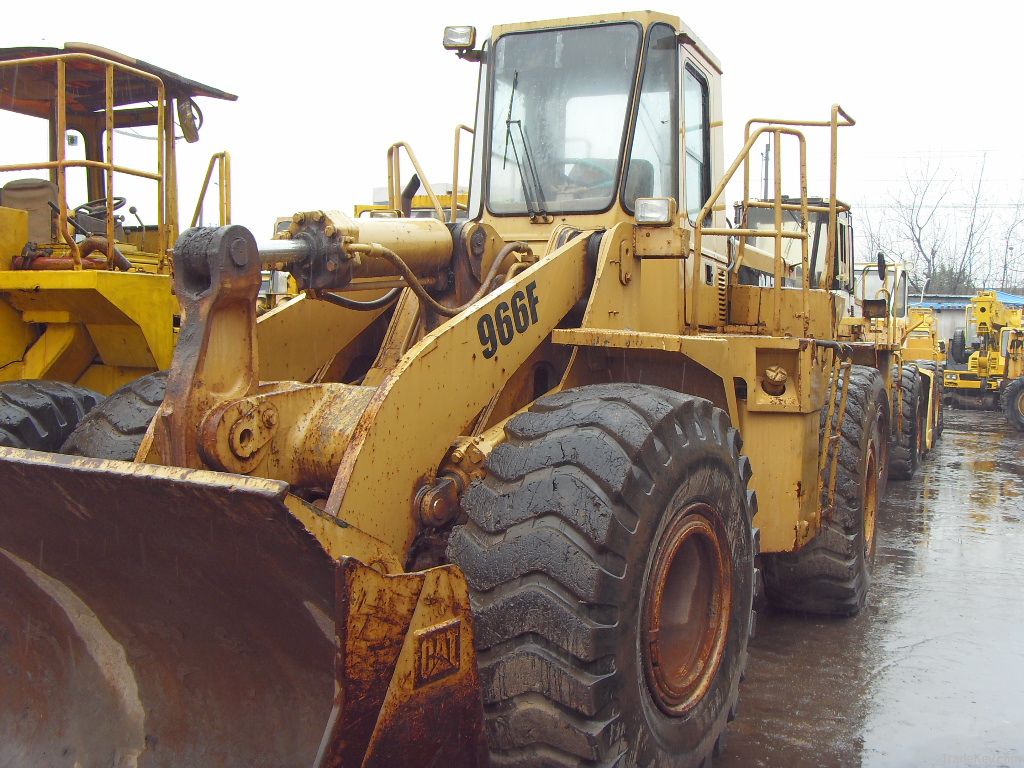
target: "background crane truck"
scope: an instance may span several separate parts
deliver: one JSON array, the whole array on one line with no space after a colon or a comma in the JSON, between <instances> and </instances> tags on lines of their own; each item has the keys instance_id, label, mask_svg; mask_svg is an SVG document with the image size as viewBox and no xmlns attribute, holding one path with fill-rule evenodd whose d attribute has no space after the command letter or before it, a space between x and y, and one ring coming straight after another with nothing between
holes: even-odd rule
<instances>
[{"instance_id":1,"label":"background crane truck","mask_svg":"<svg viewBox=\"0 0 1024 768\"><path fill-rule=\"evenodd\" d=\"M957 408L997 410L1002 406L1010 423L1019 429L1024 422L1024 405L1021 401L1021 385L1015 381L1024 374L1024 360L1021 355L1021 340L1024 333L1021 310L1009 308L1000 301L996 291L979 291L971 300L965 312L965 329L954 337L952 354L956 362L966 365L966 369L950 368L945 371L944 381L948 402ZM970 351L964 340L975 337L979 340Z\"/></svg>"},{"instance_id":2,"label":"background crane truck","mask_svg":"<svg viewBox=\"0 0 1024 768\"><path fill-rule=\"evenodd\" d=\"M179 307L173 295L169 251L179 232L175 118L187 142L197 142L202 115L194 100L201 97L234 100L235 96L107 49L72 42L63 48L20 47L0 50L0 108L17 121L0 144L0 445L59 448L83 415L104 396L150 372L170 366ZM213 170L218 171L221 223L230 221L229 157L224 152L213 155L195 212L198 219ZM151 131L150 142L133 141L117 134L140 129ZM158 401L144 381L135 394L152 404ZM46 156L32 155L33 137L37 147L49 147Z\"/></svg>"},{"instance_id":3,"label":"background crane truck","mask_svg":"<svg viewBox=\"0 0 1024 768\"><path fill-rule=\"evenodd\" d=\"M287 233L261 244L242 226L191 229L175 246L175 286L185 317L163 400L143 440L120 440L135 461L114 461L110 442L78 440L74 456L1 447L0 624L0 754L46 763L357 765L700 765L721 747L725 724L734 717L761 562L768 599L788 608L833 615L855 614L865 601L875 547L875 516L886 478L891 351L867 341L839 341L839 325L852 303L852 264L836 246L835 174L839 128L854 124L837 105L819 121L751 120L741 154L724 167L719 63L696 35L673 16L642 12L498 26L479 48L473 27L446 28L445 46L481 68L467 220L351 217L323 209L297 213ZM743 229L726 227L723 191L767 135L802 158L806 129L829 132L832 194L827 206L809 203L802 160L798 203L782 200L782 152L776 152L774 197L743 206L773 210L772 251L746 250ZM302 322L269 348L257 341L255 300L264 266L289 270L305 293L298 306L329 306L346 319L329 332ZM809 282L809 214L828 215L828 244L818 285ZM265 374L277 357L306 353L330 361L291 381ZM738 277L743 262L775 276L772 286L746 285ZM799 281L781 254L787 237L802 241ZM800 231L783 229L783 212L799 210ZM105 402L109 422L124 415L116 395Z\"/></svg>"}]
</instances>

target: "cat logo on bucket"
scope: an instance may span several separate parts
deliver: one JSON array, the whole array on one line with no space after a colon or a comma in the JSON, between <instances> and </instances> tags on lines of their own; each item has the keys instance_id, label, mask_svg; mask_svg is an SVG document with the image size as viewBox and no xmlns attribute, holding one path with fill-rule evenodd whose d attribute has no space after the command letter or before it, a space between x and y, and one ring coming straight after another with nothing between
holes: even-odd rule
<instances>
[{"instance_id":1,"label":"cat logo on bucket","mask_svg":"<svg viewBox=\"0 0 1024 768\"><path fill-rule=\"evenodd\" d=\"M461 653L461 620L453 619L446 623L415 632L416 652L416 665L415 686L420 687L444 678L458 671L460 667Z\"/></svg>"}]
</instances>

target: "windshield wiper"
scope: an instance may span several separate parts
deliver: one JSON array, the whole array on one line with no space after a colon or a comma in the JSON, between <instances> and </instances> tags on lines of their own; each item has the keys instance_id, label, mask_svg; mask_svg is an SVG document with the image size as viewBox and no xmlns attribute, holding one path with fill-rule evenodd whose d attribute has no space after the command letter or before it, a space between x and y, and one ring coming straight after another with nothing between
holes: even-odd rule
<instances>
[{"instance_id":1,"label":"windshield wiper","mask_svg":"<svg viewBox=\"0 0 1024 768\"><path fill-rule=\"evenodd\" d=\"M502 169L506 168L509 144L511 143L513 155L520 177L527 210L531 217L546 216L545 197L527 135L521 120L512 120L513 104L518 81L518 70L515 70L506 118L506 134ZM513 124L518 129L524 158L520 157L513 134Z\"/></svg>"}]
</instances>

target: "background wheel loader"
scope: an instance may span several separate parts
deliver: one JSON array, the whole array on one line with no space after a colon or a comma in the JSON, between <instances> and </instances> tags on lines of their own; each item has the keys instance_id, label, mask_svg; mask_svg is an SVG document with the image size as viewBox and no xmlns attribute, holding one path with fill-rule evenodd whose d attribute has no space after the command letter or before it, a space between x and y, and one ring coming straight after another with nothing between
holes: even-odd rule
<instances>
[{"instance_id":1,"label":"background wheel loader","mask_svg":"<svg viewBox=\"0 0 1024 768\"><path fill-rule=\"evenodd\" d=\"M893 436L889 453L889 478L901 480L910 479L927 453L933 448L939 434L942 409L941 375L936 356L934 320L909 305L909 274L904 263L888 261L883 253L878 253L876 261L857 263L858 282L857 293L863 317L844 319L844 325L851 338L870 339L892 351L894 359L890 383L891 421ZM927 335L927 349L923 349L914 333Z\"/></svg>"},{"instance_id":2,"label":"background wheel loader","mask_svg":"<svg viewBox=\"0 0 1024 768\"><path fill-rule=\"evenodd\" d=\"M947 353L945 341L940 340L937 321L933 309L911 305L909 309L908 329L903 347L903 359L917 366L922 377L928 381L929 407L932 412L931 419L923 436L925 449L930 452L941 435L944 427L943 411L946 399L944 383Z\"/></svg>"},{"instance_id":3,"label":"background wheel loader","mask_svg":"<svg viewBox=\"0 0 1024 768\"><path fill-rule=\"evenodd\" d=\"M836 201L836 218L838 265L832 284L832 290L853 294L839 328L840 340L872 343L877 351L884 348L891 361L891 376L886 388L891 407L890 422L892 433L887 450L888 478L909 479L916 470L920 460L932 448L940 430L941 408L941 371L937 372L933 350L926 353L910 345L914 333L920 333L925 320L907 305L908 282L904 264L886 262L882 255L876 263L857 262L855 257L852 214L847 204ZM821 285L829 241L829 201L819 197L808 200L817 210L811 210L808 224L809 278L813 286ZM781 254L791 273L785 278L789 287L797 287L801 278L801 240L793 238L784 243ZM760 207L746 212L746 226L763 233L774 227L774 213L770 208ZM737 270L740 282L749 285L772 285L775 275L744 263ZM799 232L801 225L797 198L783 198L790 208L783 211L783 227L792 232ZM770 238L762 235L745 238L748 244L761 251L769 247ZM737 227L743 226L743 207L737 204L735 217ZM860 362L866 365L871 362L861 355Z\"/></svg>"},{"instance_id":4,"label":"background wheel loader","mask_svg":"<svg viewBox=\"0 0 1024 768\"><path fill-rule=\"evenodd\" d=\"M235 100L235 96L112 51L80 43L60 48L16 48L0 50L0 109L9 114L9 130L0 144L0 445L58 450L78 421L99 400L127 383L170 364L179 309L172 293L171 266L167 254L179 233L175 120L189 143L197 140L202 116L193 98L203 97ZM221 223L230 221L229 159L225 152L213 156L196 210L198 218L214 167L218 170ZM116 134L153 129L152 142L138 142ZM34 146L49 146L46 157L32 154Z\"/></svg>"},{"instance_id":5,"label":"background wheel loader","mask_svg":"<svg viewBox=\"0 0 1024 768\"><path fill-rule=\"evenodd\" d=\"M752 604L761 562L769 600L802 611L848 616L864 605L876 545L874 521L885 480L892 350L869 341L839 341L839 322L854 304L852 257L838 245L835 171L839 128L854 122L836 105L824 121L751 120L743 149L728 168L723 165L720 63L676 17L646 12L499 26L479 48L473 27L447 27L444 46L481 65L471 191L466 220L353 218L332 210L297 213L286 233L260 244L245 227L191 228L174 247L176 293L183 306L183 323L165 395L141 441L107 432L103 442L76 431L78 456L0 447L0 762L342 766L436 765L705 765L733 718L752 628ZM747 247L745 237L767 234L725 224L724 188L738 172L749 179L750 152L769 134L792 158L803 158L806 130L829 130L832 192L828 204L809 203L801 159L798 202L783 201L782 152L776 151L774 198L758 202L745 193L741 210L770 209L772 250ZM345 320L331 327L297 321L298 311L262 316L258 342L255 301L264 267L287 270L306 293L286 306L328 307ZM813 212L828 217L821 275L811 280L808 221ZM301 353L310 358L306 375L287 380L272 374ZM739 279L744 264L772 276L771 285L749 285ZM800 240L799 272L782 257L787 239ZM278 317L280 338L266 347L265 318ZM782 227L783 212L798 211L796 231ZM103 406L129 408L128 398L112 397Z\"/></svg>"}]
</instances>

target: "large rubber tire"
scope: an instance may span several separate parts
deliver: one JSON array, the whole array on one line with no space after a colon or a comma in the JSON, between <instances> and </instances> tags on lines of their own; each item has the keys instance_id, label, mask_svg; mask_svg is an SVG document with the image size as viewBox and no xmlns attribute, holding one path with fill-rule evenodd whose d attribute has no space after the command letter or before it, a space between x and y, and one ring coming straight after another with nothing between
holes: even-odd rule
<instances>
[{"instance_id":1,"label":"large rubber tire","mask_svg":"<svg viewBox=\"0 0 1024 768\"><path fill-rule=\"evenodd\" d=\"M969 356L966 341L965 329L956 329L954 333L951 344L950 355L955 363L962 365L968 362Z\"/></svg>"},{"instance_id":2,"label":"large rubber tire","mask_svg":"<svg viewBox=\"0 0 1024 768\"><path fill-rule=\"evenodd\" d=\"M1013 379L1004 389L1001 396L1002 405L1005 416L1009 424L1016 429L1024 431L1024 377Z\"/></svg>"},{"instance_id":3,"label":"large rubber tire","mask_svg":"<svg viewBox=\"0 0 1024 768\"><path fill-rule=\"evenodd\" d=\"M845 416L838 428L840 442L835 489L835 507L831 515L824 511L820 531L797 552L762 555L766 597L774 606L799 612L836 616L849 616L858 613L865 604L875 552L874 520L886 484L885 453L888 437L889 406L881 372L867 366L852 366ZM820 502L825 511L830 478L828 467ZM840 396L837 392L832 424L837 424ZM825 428L828 408L822 408L821 431Z\"/></svg>"},{"instance_id":4,"label":"large rubber tire","mask_svg":"<svg viewBox=\"0 0 1024 768\"><path fill-rule=\"evenodd\" d=\"M911 480L919 465L922 455L923 430L922 415L923 398L921 397L922 377L915 365L905 364L899 369L893 369L893 399L891 417L893 439L889 455L889 478L896 480ZM899 412L899 397L902 397L902 418Z\"/></svg>"},{"instance_id":5,"label":"large rubber tire","mask_svg":"<svg viewBox=\"0 0 1024 768\"><path fill-rule=\"evenodd\" d=\"M941 437L944 424L943 414L945 402L944 377L944 366L936 361L922 361L917 363L919 368L928 370L933 373L933 390L931 394L931 403L935 404L936 412L934 428L934 439L936 443Z\"/></svg>"},{"instance_id":6,"label":"large rubber tire","mask_svg":"<svg viewBox=\"0 0 1024 768\"><path fill-rule=\"evenodd\" d=\"M99 406L91 411L70 435L61 449L62 453L91 457L133 461L150 423L163 399L166 386L167 371L159 371L139 378L118 389Z\"/></svg>"},{"instance_id":7,"label":"large rubber tire","mask_svg":"<svg viewBox=\"0 0 1024 768\"><path fill-rule=\"evenodd\" d=\"M64 441L86 415L103 397L94 391L64 382L44 380L21 380L0 384L0 446L55 452L59 450Z\"/></svg>"},{"instance_id":8,"label":"large rubber tire","mask_svg":"<svg viewBox=\"0 0 1024 768\"><path fill-rule=\"evenodd\" d=\"M462 499L469 522L455 528L448 547L449 558L464 570L470 586L488 740L493 766L702 766L721 745L726 722L733 719L752 626L756 545L751 526L757 499L745 489L752 470L726 414L703 399L652 386L614 384L583 387L545 396L506 425L506 439L488 457L486 478L472 485ZM662 591L652 588L652 573L664 573L658 552L685 550L668 546L693 503L705 504L731 573L720 581L732 592L728 610L697 611L697 616L728 616L716 625L723 645L718 664L703 667L707 686L685 714L666 714L653 693L659 684L647 682L651 673L648 601ZM704 554L672 559L697 574ZM671 647L689 652L701 644L674 642Z\"/></svg>"}]
</instances>

